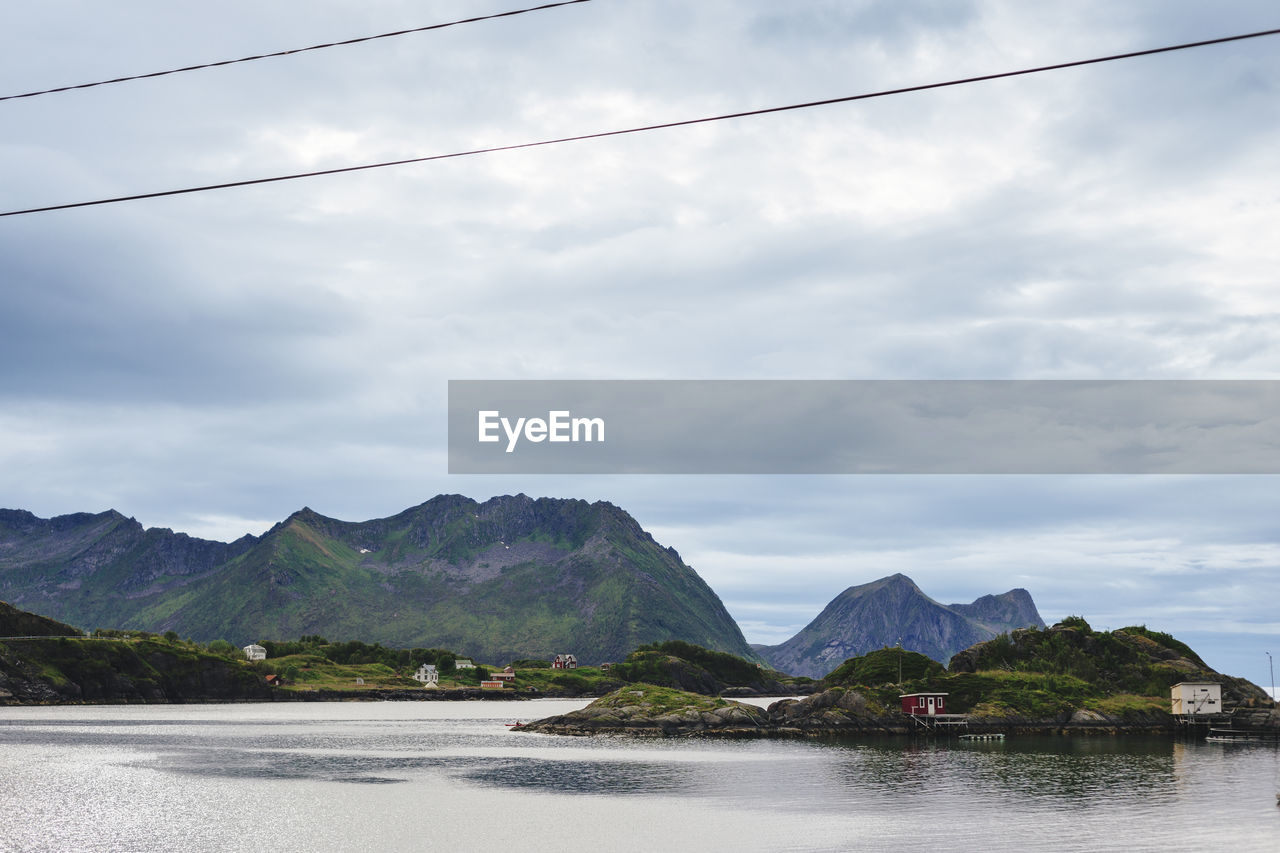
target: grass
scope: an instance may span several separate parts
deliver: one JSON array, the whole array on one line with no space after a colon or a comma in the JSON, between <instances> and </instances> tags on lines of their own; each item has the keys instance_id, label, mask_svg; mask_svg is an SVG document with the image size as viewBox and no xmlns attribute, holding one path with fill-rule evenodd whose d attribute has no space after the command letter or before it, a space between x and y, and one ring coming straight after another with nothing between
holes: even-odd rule
<instances>
[{"instance_id":1,"label":"grass","mask_svg":"<svg viewBox=\"0 0 1280 853\"><path fill-rule=\"evenodd\" d=\"M1168 713L1170 709L1170 699L1166 696L1143 696L1131 694L1118 694L1097 699L1086 701L1084 705L1086 709L1100 712L1109 716L1124 717L1132 715L1145 715L1155 713Z\"/></svg>"},{"instance_id":2,"label":"grass","mask_svg":"<svg viewBox=\"0 0 1280 853\"><path fill-rule=\"evenodd\" d=\"M429 689L411 677L414 669L408 667L398 670L381 663L342 664L331 661L321 655L304 653L274 657L253 665L260 674L284 675L288 672L297 673L284 684L284 690L323 690L346 691L390 689ZM540 692L600 693L617 686L618 682L596 667L581 667L571 671L536 668L516 669L516 678L503 689L526 692L530 687ZM479 684L473 669L440 673L438 689L476 688ZM482 664L490 672L500 671L502 667ZM364 684L357 684L357 679L362 679Z\"/></svg>"},{"instance_id":3,"label":"grass","mask_svg":"<svg viewBox=\"0 0 1280 853\"><path fill-rule=\"evenodd\" d=\"M713 710L730 706L729 701L716 697L709 697L669 688L637 683L619 689L593 702L594 707L620 708L637 706L644 709L654 716L659 716L680 712L693 711L697 712Z\"/></svg>"},{"instance_id":4,"label":"grass","mask_svg":"<svg viewBox=\"0 0 1280 853\"><path fill-rule=\"evenodd\" d=\"M158 701L206 698L211 695L221 698L233 698L251 693L261 682L245 660L233 661L184 641L146 635L133 639L58 639L23 641L18 649L15 643L0 652L0 667L21 678L36 678L69 698L86 701Z\"/></svg>"}]
</instances>

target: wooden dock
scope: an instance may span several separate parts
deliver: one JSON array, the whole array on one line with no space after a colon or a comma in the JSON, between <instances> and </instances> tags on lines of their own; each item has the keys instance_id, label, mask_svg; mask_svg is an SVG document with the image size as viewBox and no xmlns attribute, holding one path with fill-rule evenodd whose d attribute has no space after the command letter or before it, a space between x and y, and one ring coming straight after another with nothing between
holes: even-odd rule
<instances>
[{"instance_id":1,"label":"wooden dock","mask_svg":"<svg viewBox=\"0 0 1280 853\"><path fill-rule=\"evenodd\" d=\"M932 732L940 730L953 731L957 729L967 729L969 722L969 717L965 714L936 714L932 715L916 714L907 714L921 729Z\"/></svg>"}]
</instances>

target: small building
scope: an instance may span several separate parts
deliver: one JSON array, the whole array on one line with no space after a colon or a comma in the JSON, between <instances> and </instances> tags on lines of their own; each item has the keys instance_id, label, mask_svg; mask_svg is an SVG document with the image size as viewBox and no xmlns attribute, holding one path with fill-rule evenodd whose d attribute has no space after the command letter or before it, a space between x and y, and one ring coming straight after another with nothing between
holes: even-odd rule
<instances>
[{"instance_id":1,"label":"small building","mask_svg":"<svg viewBox=\"0 0 1280 853\"><path fill-rule=\"evenodd\" d=\"M476 666L471 659L458 658L455 662L455 669L461 670L466 669L475 669Z\"/></svg>"},{"instance_id":2,"label":"small building","mask_svg":"<svg viewBox=\"0 0 1280 853\"><path fill-rule=\"evenodd\" d=\"M265 682L268 686L279 687L282 683L280 676L275 674L269 674L265 676Z\"/></svg>"},{"instance_id":3,"label":"small building","mask_svg":"<svg viewBox=\"0 0 1280 853\"><path fill-rule=\"evenodd\" d=\"M1172 686L1171 693L1172 714L1176 716L1191 716L1217 714L1223 713L1221 690L1221 684L1206 682L1180 682Z\"/></svg>"},{"instance_id":4,"label":"small building","mask_svg":"<svg viewBox=\"0 0 1280 853\"><path fill-rule=\"evenodd\" d=\"M577 668L578 664L576 657L571 654L557 654L552 663L552 669L572 669Z\"/></svg>"},{"instance_id":5,"label":"small building","mask_svg":"<svg viewBox=\"0 0 1280 853\"><path fill-rule=\"evenodd\" d=\"M267 656L266 650L263 646L256 644L251 644L243 647L243 651L247 659L251 661L261 660L265 660Z\"/></svg>"},{"instance_id":6,"label":"small building","mask_svg":"<svg viewBox=\"0 0 1280 853\"><path fill-rule=\"evenodd\" d=\"M945 700L949 693L914 693L900 695L902 713L914 716L933 716L946 713Z\"/></svg>"},{"instance_id":7,"label":"small building","mask_svg":"<svg viewBox=\"0 0 1280 853\"><path fill-rule=\"evenodd\" d=\"M429 664L423 663L413 675L412 678L422 683L424 687L438 687L439 675L436 665Z\"/></svg>"},{"instance_id":8,"label":"small building","mask_svg":"<svg viewBox=\"0 0 1280 853\"><path fill-rule=\"evenodd\" d=\"M611 662L605 662L600 664L600 669L602 672L606 672L610 671L613 665Z\"/></svg>"},{"instance_id":9,"label":"small building","mask_svg":"<svg viewBox=\"0 0 1280 853\"><path fill-rule=\"evenodd\" d=\"M503 671L491 673L489 678L492 680L499 680L503 682L509 682L515 680L516 674L512 666L506 666Z\"/></svg>"},{"instance_id":10,"label":"small building","mask_svg":"<svg viewBox=\"0 0 1280 853\"><path fill-rule=\"evenodd\" d=\"M482 689L495 689L499 690L503 689L505 682L501 680L492 679L479 682Z\"/></svg>"}]
</instances>

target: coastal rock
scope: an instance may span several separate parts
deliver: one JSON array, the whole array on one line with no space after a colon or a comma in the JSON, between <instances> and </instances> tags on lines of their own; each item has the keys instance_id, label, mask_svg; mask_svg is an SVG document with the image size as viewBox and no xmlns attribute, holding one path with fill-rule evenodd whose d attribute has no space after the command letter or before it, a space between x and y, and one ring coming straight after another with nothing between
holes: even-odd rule
<instances>
[{"instance_id":1,"label":"coastal rock","mask_svg":"<svg viewBox=\"0 0 1280 853\"><path fill-rule=\"evenodd\" d=\"M1068 722L1074 725L1090 725L1110 722L1109 718L1099 712L1085 709L1076 709L1072 714Z\"/></svg>"},{"instance_id":2,"label":"coastal rock","mask_svg":"<svg viewBox=\"0 0 1280 853\"><path fill-rule=\"evenodd\" d=\"M514 730L556 734L581 735L609 733L656 737L670 737L714 734L721 735L758 736L769 723L769 715L764 709L719 698L648 685L630 685L598 699L584 709L515 727Z\"/></svg>"},{"instance_id":3,"label":"coastal rock","mask_svg":"<svg viewBox=\"0 0 1280 853\"><path fill-rule=\"evenodd\" d=\"M633 685L603 697L584 709L519 726L515 730L568 735L585 735L606 733L645 736L722 736L757 737L785 735L818 735L850 733L893 733L906 731L903 719L883 718L870 714L865 697L856 691L835 688L800 699L784 699L770 705L768 709L649 685Z\"/></svg>"}]
</instances>

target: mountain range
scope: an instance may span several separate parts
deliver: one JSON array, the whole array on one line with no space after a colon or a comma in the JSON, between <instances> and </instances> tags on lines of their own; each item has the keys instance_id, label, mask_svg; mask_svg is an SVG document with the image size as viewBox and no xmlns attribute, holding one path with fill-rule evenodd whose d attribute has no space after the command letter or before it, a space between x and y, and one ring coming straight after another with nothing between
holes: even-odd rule
<instances>
[{"instance_id":1,"label":"mountain range","mask_svg":"<svg viewBox=\"0 0 1280 853\"><path fill-rule=\"evenodd\" d=\"M673 549L661 547L629 514L606 502L503 496L480 503L459 495L442 495L388 518L346 523L303 508L258 537L246 536L229 544L206 541L160 528L149 529L115 511L41 519L21 510L0 510L0 600L76 625L176 632L197 640L226 639L236 644L319 634L395 646L451 648L485 661L503 661L573 652L583 664L620 660L640 644L676 639L757 660L719 598Z\"/></svg>"},{"instance_id":2,"label":"mountain range","mask_svg":"<svg viewBox=\"0 0 1280 853\"><path fill-rule=\"evenodd\" d=\"M847 658L899 642L944 663L954 653L1012 628L1044 625L1025 589L985 596L969 604L939 605L902 574L845 590L796 636L777 646L750 646L717 595L672 549L661 546L625 511L607 502L502 495L480 503L460 495L442 495L388 518L346 523L303 508L262 534L223 544L140 524L114 510L41 519L26 510L0 510L0 600L73 625L177 633L199 641L226 639L236 644L313 635L380 643L399 648L448 648L484 661L499 662L571 652L584 664L619 661L642 644L679 640L771 665L782 672L820 678Z\"/></svg>"},{"instance_id":3,"label":"mountain range","mask_svg":"<svg viewBox=\"0 0 1280 853\"><path fill-rule=\"evenodd\" d=\"M899 573L873 582L849 588L833 599L811 623L786 642L775 646L753 645L754 650L776 669L790 674L821 678L849 658L862 655L889 645L901 644L904 649L921 653L944 664L956 653L1013 629L1045 626L1027 590L1014 589L1000 595L986 595L969 604L941 604L923 593L911 579Z\"/></svg>"}]
</instances>

